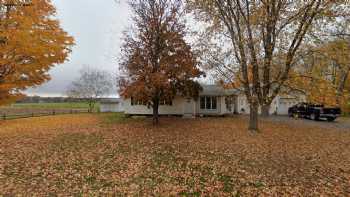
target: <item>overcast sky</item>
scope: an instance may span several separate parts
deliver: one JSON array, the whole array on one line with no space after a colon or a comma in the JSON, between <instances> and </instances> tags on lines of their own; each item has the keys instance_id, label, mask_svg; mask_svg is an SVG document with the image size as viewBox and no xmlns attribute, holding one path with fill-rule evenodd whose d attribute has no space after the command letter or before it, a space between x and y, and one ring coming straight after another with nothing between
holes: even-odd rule
<instances>
[{"instance_id":1,"label":"overcast sky","mask_svg":"<svg viewBox=\"0 0 350 197\"><path fill-rule=\"evenodd\" d=\"M117 63L116 58L120 49L120 40L122 33L128 26L130 19L130 13L127 5L123 0L118 4L113 0L52 0L57 9L57 15L64 30L75 38L75 45L69 59L66 63L57 66L50 71L53 80L37 88L28 90L27 93L31 95L50 96L59 96L64 95L68 85L79 76L79 70L85 65L102 69L112 72L116 72L117 68Z\"/></svg>"}]
</instances>

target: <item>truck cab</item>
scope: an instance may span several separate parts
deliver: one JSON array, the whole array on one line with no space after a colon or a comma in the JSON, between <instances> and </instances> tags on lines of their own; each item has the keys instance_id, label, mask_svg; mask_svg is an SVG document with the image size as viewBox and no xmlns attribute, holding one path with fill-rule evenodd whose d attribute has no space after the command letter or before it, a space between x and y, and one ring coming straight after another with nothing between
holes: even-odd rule
<instances>
[{"instance_id":1,"label":"truck cab","mask_svg":"<svg viewBox=\"0 0 350 197\"><path fill-rule=\"evenodd\" d=\"M305 103L300 103L296 105L295 105L288 109L288 115L291 117L295 117L306 118L310 119L315 120L325 119L331 122L332 121L336 120L341 114L341 110L339 107L329 108L328 108L321 104Z\"/></svg>"}]
</instances>

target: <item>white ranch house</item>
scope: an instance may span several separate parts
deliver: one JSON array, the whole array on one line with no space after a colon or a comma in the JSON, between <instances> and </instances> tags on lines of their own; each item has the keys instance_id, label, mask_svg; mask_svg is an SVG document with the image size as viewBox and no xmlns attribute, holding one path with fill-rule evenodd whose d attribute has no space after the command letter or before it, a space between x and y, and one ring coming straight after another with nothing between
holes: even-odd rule
<instances>
[{"instance_id":1,"label":"white ranch house","mask_svg":"<svg viewBox=\"0 0 350 197\"><path fill-rule=\"evenodd\" d=\"M240 91L236 89L224 89L223 87L216 85L202 85L203 90L201 91L198 99L184 97L179 95L175 97L173 101L170 103L161 102L159 109L159 115L172 115L192 117L197 116L219 116L235 114L249 114L250 109L245 95ZM132 115L152 115L152 108L142 104L142 103L129 98L130 99L120 100L114 102L107 102L101 103L101 112L119 112L123 111L125 114ZM300 102L305 102L305 96L297 93L292 95L280 95L276 97L272 103L270 110L270 114L283 115L288 115L288 108Z\"/></svg>"}]
</instances>

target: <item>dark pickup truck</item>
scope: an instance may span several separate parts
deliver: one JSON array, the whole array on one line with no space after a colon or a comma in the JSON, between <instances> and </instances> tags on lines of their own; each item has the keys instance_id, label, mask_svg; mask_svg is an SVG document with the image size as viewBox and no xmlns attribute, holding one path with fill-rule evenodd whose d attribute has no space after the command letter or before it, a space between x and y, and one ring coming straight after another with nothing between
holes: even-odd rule
<instances>
[{"instance_id":1,"label":"dark pickup truck","mask_svg":"<svg viewBox=\"0 0 350 197\"><path fill-rule=\"evenodd\" d=\"M290 117L294 117L307 118L314 120L325 119L329 121L333 121L338 117L341 115L341 109L339 108L327 108L322 105L307 103L300 103L288 109L288 114Z\"/></svg>"}]
</instances>

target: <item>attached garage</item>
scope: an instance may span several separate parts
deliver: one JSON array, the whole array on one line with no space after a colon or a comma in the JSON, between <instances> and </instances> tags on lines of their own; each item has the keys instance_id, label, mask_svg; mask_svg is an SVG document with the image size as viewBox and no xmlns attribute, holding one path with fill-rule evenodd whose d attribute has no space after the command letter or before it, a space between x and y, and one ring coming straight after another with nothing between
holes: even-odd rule
<instances>
[{"instance_id":1,"label":"attached garage","mask_svg":"<svg viewBox=\"0 0 350 197\"><path fill-rule=\"evenodd\" d=\"M296 98L280 98L278 102L280 103L277 106L277 114L280 115L288 115L288 109L293 106L299 103L299 100Z\"/></svg>"},{"instance_id":2,"label":"attached garage","mask_svg":"<svg viewBox=\"0 0 350 197\"><path fill-rule=\"evenodd\" d=\"M273 101L271 104L270 110L270 114L277 115L288 115L288 109L293 106L301 102L306 102L306 97L304 94L300 93L292 93L289 95L281 95L283 96L278 95ZM240 114L249 114L250 112L249 103L246 98L246 96L242 93L238 96L237 103L238 109ZM259 113L261 113L261 111L259 108Z\"/></svg>"}]
</instances>

